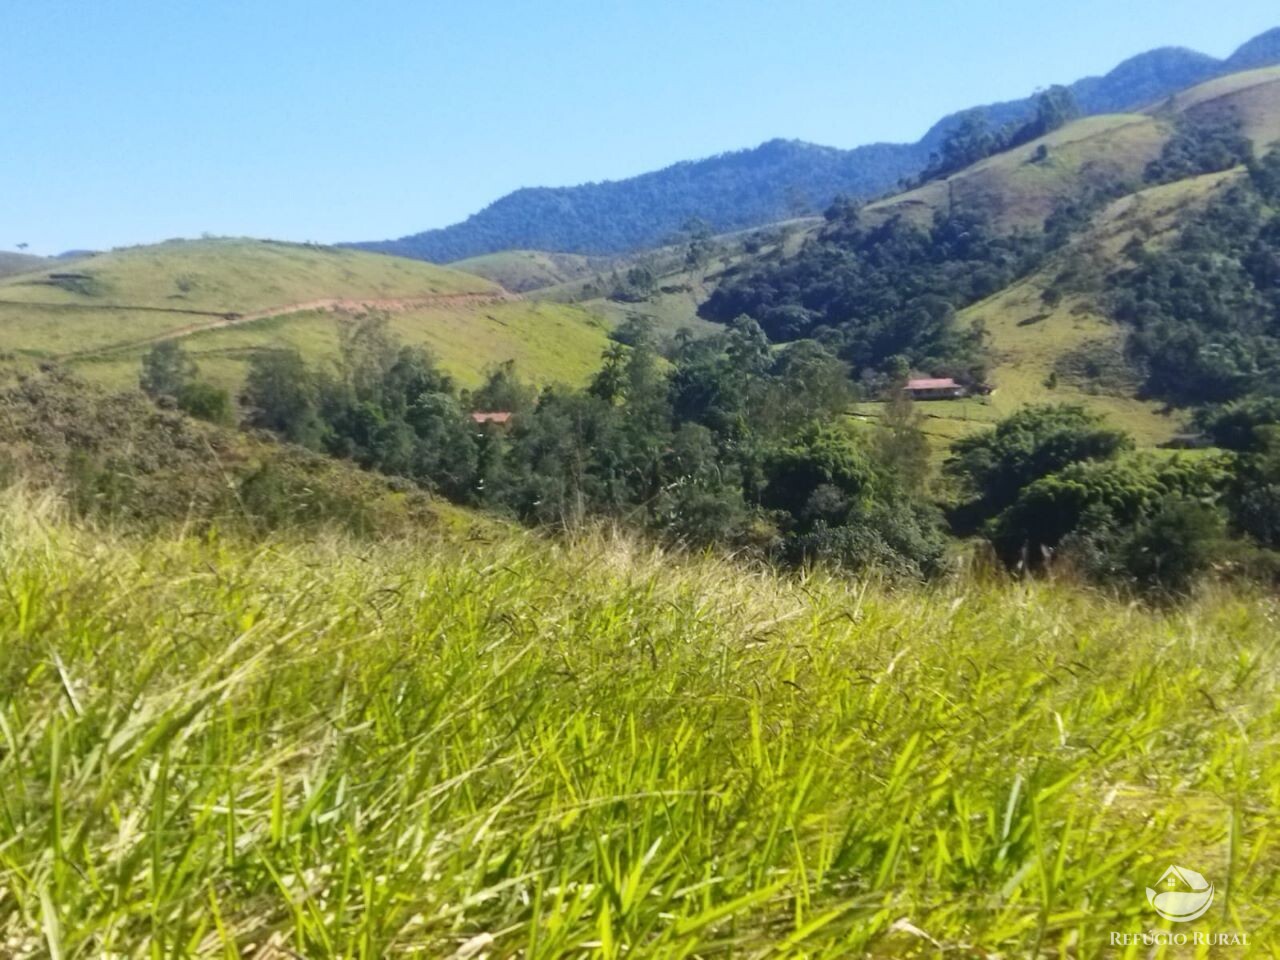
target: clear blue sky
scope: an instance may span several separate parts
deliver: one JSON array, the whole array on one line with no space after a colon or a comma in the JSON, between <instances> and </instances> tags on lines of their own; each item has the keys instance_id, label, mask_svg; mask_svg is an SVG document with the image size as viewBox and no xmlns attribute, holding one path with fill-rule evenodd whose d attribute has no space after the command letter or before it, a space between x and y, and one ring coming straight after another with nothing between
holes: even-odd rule
<instances>
[{"instance_id":1,"label":"clear blue sky","mask_svg":"<svg viewBox=\"0 0 1280 960\"><path fill-rule=\"evenodd\" d=\"M34 253L130 244L205 232L327 242L391 237L456 221L513 188L617 178L781 136L846 147L878 140L913 140L946 112L1105 71L1134 53L1160 45L1186 45L1220 57L1280 20L1275 0L1080 0L1055 4L1018 0L902 0L894 4L843 0L471 0L146 0L9 0L0 35L0 250L28 241Z\"/></svg>"}]
</instances>

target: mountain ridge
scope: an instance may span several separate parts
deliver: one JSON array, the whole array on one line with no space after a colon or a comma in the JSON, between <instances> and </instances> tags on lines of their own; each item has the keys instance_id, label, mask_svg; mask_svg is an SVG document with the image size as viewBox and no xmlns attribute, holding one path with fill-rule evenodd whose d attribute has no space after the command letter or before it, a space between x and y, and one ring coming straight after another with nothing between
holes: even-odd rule
<instances>
[{"instance_id":1,"label":"mountain ridge","mask_svg":"<svg viewBox=\"0 0 1280 960\"><path fill-rule=\"evenodd\" d=\"M757 146L677 163L629 178L555 187L525 187L504 195L461 222L388 240L348 243L343 246L442 263L516 248L601 256L622 254L666 241L693 217L707 221L717 233L743 229L822 209L839 192L870 199L918 172L967 110L941 117L916 143L872 143L846 149L781 138L771 139ZM1143 108L1186 87L1232 72L1280 63L1280 28L1271 29L1247 41L1223 60L1183 47L1160 47L1128 58L1104 75L1081 78L1068 85L1085 116ZM1036 96L978 106L992 126L1022 122L1035 114Z\"/></svg>"}]
</instances>

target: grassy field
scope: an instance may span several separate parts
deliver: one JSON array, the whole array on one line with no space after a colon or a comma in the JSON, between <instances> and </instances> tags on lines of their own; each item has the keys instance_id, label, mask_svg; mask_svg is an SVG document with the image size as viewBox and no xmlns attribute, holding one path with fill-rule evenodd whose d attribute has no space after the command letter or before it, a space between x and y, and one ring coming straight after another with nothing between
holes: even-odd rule
<instances>
[{"instance_id":1,"label":"grassy field","mask_svg":"<svg viewBox=\"0 0 1280 960\"><path fill-rule=\"evenodd\" d=\"M0 622L6 637L0 715L0 939L5 957L631 957L1158 956L1160 951L1109 947L1111 933L1164 928L1143 894L1173 862L1204 873L1219 891L1211 913L1180 930L1244 930L1254 946L1240 955L1280 956L1280 802L1275 599L1212 590L1182 610L1149 611L1059 584L968 583L899 592L818 575L795 581L706 559L667 556L603 534L558 544L523 534L483 540L353 541L336 535L249 542L218 535L141 537L68 526L47 503L11 495L0 509Z\"/></svg>"},{"instance_id":2,"label":"grassy field","mask_svg":"<svg viewBox=\"0 0 1280 960\"><path fill-rule=\"evenodd\" d=\"M1178 111L1231 110L1241 121L1243 132L1254 141L1259 153L1264 152L1266 147L1280 140L1280 109L1276 109L1280 90L1280 67L1268 67L1220 77L1175 95L1169 104L1160 104L1151 108L1157 111L1169 106Z\"/></svg>"},{"instance_id":3,"label":"grassy field","mask_svg":"<svg viewBox=\"0 0 1280 960\"><path fill-rule=\"evenodd\" d=\"M104 253L32 275L10 278L0 284L0 301L88 306L123 305L161 309L247 312L321 298L408 297L443 294L496 292L496 286L478 277L420 262L337 248L246 239L217 239L209 240L180 240Z\"/></svg>"},{"instance_id":4,"label":"grassy field","mask_svg":"<svg viewBox=\"0 0 1280 960\"><path fill-rule=\"evenodd\" d=\"M461 381L477 383L488 366L513 358L524 375L539 382L583 382L595 369L607 341L605 322L583 309L555 304L533 304L509 297L497 285L476 276L421 262L346 250L246 240L181 241L124 250L0 282L0 350L25 363L56 357L103 384L122 387L136 383L139 360L153 339L180 337L199 362L204 376L233 390L240 385L247 360L258 350L291 345L315 361L332 355L337 343L337 325L367 304L390 311L393 326L406 342L427 345ZM327 309L300 309L327 300Z\"/></svg>"},{"instance_id":5,"label":"grassy field","mask_svg":"<svg viewBox=\"0 0 1280 960\"><path fill-rule=\"evenodd\" d=\"M673 335L682 330L689 330L696 336L704 336L721 331L723 326L698 317L696 312L699 304L708 295L711 288L700 284L689 284L684 274L664 278L664 283L670 279L671 292L660 292L649 300L638 303L628 303L602 298L586 301L583 307L605 318L610 326L617 326L633 316L644 318L651 322L655 331L661 335Z\"/></svg>"},{"instance_id":6,"label":"grassy field","mask_svg":"<svg viewBox=\"0 0 1280 960\"><path fill-rule=\"evenodd\" d=\"M39 270L51 265L52 261L42 257L16 252L0 251L0 277Z\"/></svg>"},{"instance_id":7,"label":"grassy field","mask_svg":"<svg viewBox=\"0 0 1280 960\"><path fill-rule=\"evenodd\" d=\"M585 383L599 366L601 354L608 344L607 327L595 314L574 306L515 301L475 305L445 305L389 313L392 330L406 343L424 345L465 386L479 385L488 367L513 359L521 376L535 383ZM202 377L234 391L242 383L251 356L264 349L296 348L309 360L320 363L337 357L339 325L350 318L327 311L311 311L199 332L183 338L183 346L197 363ZM72 367L91 380L121 389L136 384L144 347L78 357Z\"/></svg>"}]
</instances>

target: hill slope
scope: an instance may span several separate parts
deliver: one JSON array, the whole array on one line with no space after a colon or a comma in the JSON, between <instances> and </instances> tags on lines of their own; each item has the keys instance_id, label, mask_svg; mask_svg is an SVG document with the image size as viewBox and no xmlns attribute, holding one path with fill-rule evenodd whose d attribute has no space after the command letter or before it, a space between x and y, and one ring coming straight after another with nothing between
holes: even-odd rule
<instances>
[{"instance_id":1,"label":"hill slope","mask_svg":"<svg viewBox=\"0 0 1280 960\"><path fill-rule=\"evenodd\" d=\"M915 144L873 144L845 150L794 141L774 140L755 148L684 163L624 180L556 188L526 188L507 195L461 223L392 240L352 244L358 248L433 261L446 262L509 249L533 249L601 255L617 254L662 243L692 217L701 217L719 231L737 230L824 208L838 192L866 198L880 194L921 169L961 116L955 113L940 120ZM1141 109L1175 92L1218 75L1280 62L1279 28L1250 40L1224 61L1178 47L1153 50L1129 59L1104 76L1080 79L1069 86L1085 114L1116 113ZM981 106L992 126L1023 122L1035 114L1034 97Z\"/></svg>"},{"instance_id":2,"label":"hill slope","mask_svg":"<svg viewBox=\"0 0 1280 960\"><path fill-rule=\"evenodd\" d=\"M989 224L973 235L967 225L938 252L946 257L983 235L983 243L1018 232L1026 239L1010 248L1041 258L1028 272L1000 266L1000 257L962 267L934 290L959 308L960 330L982 329L987 339L988 369L981 375L997 389L988 397L921 404L928 430L941 444L1028 404L1052 399L1080 403L1107 414L1147 445L1165 442L1184 429L1187 413L1142 397L1143 377L1125 351L1127 330L1111 319L1107 298L1109 275L1131 264L1127 251L1135 241L1154 251L1178 236L1183 223L1242 176L1240 167L1153 184L1147 166L1197 131L1235 122L1261 155L1280 140L1280 68L1268 67L1220 77L1179 92L1139 113L1090 117L1075 121L1040 139L987 158L951 176L864 207L850 223L810 224L797 245L738 259L702 308L704 315L723 322L746 311L782 340L790 322L802 331L859 324L867 302L854 299L858 264L884 266L881 256L899 257L909 236L926 236L941 222ZM1040 252L1047 217L1071 209L1075 222L1058 249ZM969 270L998 278L996 286L959 293ZM936 356L920 355L919 372L948 376L954 370ZM891 295L909 299L927 264L905 277ZM888 308L886 318L902 317L907 303ZM858 407L863 415L879 415L878 403Z\"/></svg>"},{"instance_id":3,"label":"hill slope","mask_svg":"<svg viewBox=\"0 0 1280 960\"><path fill-rule=\"evenodd\" d=\"M53 263L46 258L22 253L0 251L0 277L39 270Z\"/></svg>"},{"instance_id":4,"label":"hill slope","mask_svg":"<svg viewBox=\"0 0 1280 960\"><path fill-rule=\"evenodd\" d=\"M337 347L337 321L368 309L387 312L404 340L433 347L444 366L467 383L478 380L486 366L513 358L533 380L580 380L595 368L606 337L601 322L571 306L528 304L481 277L420 262L332 248L246 240L179 241L118 251L0 281L0 349L27 361L58 358L82 369L87 376L119 386L135 381L140 354L155 341L183 337L209 378L234 389L254 351L291 345L312 356L325 356Z\"/></svg>"},{"instance_id":5,"label":"hill slope","mask_svg":"<svg viewBox=\"0 0 1280 960\"><path fill-rule=\"evenodd\" d=\"M514 293L522 293L546 288L579 280L608 269L612 261L602 258L592 258L574 254L549 253L529 250L511 250L450 262L450 268L472 274L489 280Z\"/></svg>"},{"instance_id":6,"label":"hill slope","mask_svg":"<svg viewBox=\"0 0 1280 960\"><path fill-rule=\"evenodd\" d=\"M1127 264L1125 249L1134 241L1155 250L1174 241L1186 220L1243 178L1238 169L1186 178L1171 183L1144 186L1099 208L1069 245L1026 278L961 312L964 323L980 322L988 334L994 361L990 379L999 389L983 403L929 405L937 429L958 434L972 429L964 418L996 419L1026 404L1048 400L1077 402L1105 413L1146 444L1163 443L1185 428L1185 412L1142 397L1141 378L1124 355L1125 329L1111 319L1105 301L1106 277ZM1140 173L1143 158L1160 149L1155 130L1167 138L1171 117L1205 116L1207 112L1237 119L1260 153L1280 141L1280 68L1266 68L1215 79L1182 92L1140 118L1125 118L1109 138L1104 131L1078 141L1091 169L1125 170ZM1054 196L1036 198L1016 157L1002 156L986 161L956 178L952 196L978 197L977 182L993 185L991 195L1001 198L993 209L1009 225L1028 227L1050 206ZM1088 126L1110 118L1095 118L1072 127ZM1077 176L1073 190L1085 183ZM947 424L948 412L958 417Z\"/></svg>"}]
</instances>

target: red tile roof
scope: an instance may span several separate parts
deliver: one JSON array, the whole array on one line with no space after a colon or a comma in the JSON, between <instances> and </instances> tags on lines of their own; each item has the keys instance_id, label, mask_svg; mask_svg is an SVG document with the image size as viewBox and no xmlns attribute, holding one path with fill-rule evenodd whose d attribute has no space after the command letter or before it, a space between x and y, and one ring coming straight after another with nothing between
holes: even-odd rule
<instances>
[{"instance_id":1,"label":"red tile roof","mask_svg":"<svg viewBox=\"0 0 1280 960\"><path fill-rule=\"evenodd\" d=\"M489 411L487 412L473 412L470 416L473 421L478 424L491 423L504 424L508 422L512 415L509 411Z\"/></svg>"},{"instance_id":2,"label":"red tile roof","mask_svg":"<svg viewBox=\"0 0 1280 960\"><path fill-rule=\"evenodd\" d=\"M906 386L907 390L925 390L956 388L960 386L951 378L942 378L932 379L926 378L908 380Z\"/></svg>"}]
</instances>

